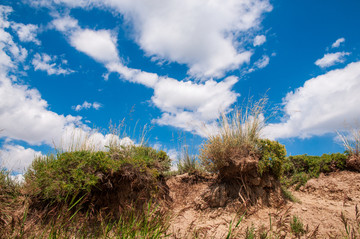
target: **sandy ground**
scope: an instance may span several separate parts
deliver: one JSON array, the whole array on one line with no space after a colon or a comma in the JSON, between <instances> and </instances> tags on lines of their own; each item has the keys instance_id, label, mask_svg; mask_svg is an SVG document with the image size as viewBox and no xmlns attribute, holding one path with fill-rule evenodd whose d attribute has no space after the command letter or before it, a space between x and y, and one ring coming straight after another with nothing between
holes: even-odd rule
<instances>
[{"instance_id":1,"label":"sandy ground","mask_svg":"<svg viewBox=\"0 0 360 239\"><path fill-rule=\"evenodd\" d=\"M342 211L351 222L355 220L355 206L360 204L360 174L355 172L343 171L341 172L335 172L328 175L322 175L318 178L309 180L305 186L298 191L290 190L292 193L300 202L296 203L287 201L275 207L256 206L247 209L247 214L237 229L240 232L236 238L244 238L244 234L247 228L253 226L258 230L262 227L269 231L271 222L271 229L273 232L281 229L283 238L293 238L289 226L289 221L294 215L300 218L308 232L307 236L311 235L314 230L318 227L316 238L342 238L345 229L340 217ZM201 194L208 189L213 181L207 180L199 182L189 181L187 175L180 175L175 177L170 178L167 182L170 189L170 195L173 199L171 208L173 216L171 222L170 232L173 238L225 238L229 230L230 222L236 220L240 213L236 211L236 207L240 208L241 204L228 203L227 207L201 209Z\"/></svg>"}]
</instances>

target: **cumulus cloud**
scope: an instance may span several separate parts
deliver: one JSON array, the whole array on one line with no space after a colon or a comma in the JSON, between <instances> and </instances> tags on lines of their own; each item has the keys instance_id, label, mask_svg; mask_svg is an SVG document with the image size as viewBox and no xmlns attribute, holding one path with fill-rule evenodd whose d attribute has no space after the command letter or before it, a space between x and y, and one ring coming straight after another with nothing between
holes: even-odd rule
<instances>
[{"instance_id":1,"label":"cumulus cloud","mask_svg":"<svg viewBox=\"0 0 360 239\"><path fill-rule=\"evenodd\" d=\"M158 80L158 75L153 73L144 72L138 69L129 68L123 64L119 56L116 44L117 40L116 36L109 30L96 30L84 29L79 26L77 20L72 18L69 15L64 17L55 19L52 24L56 29L64 33L68 38L71 45L79 51L84 53L105 66L109 72L115 72L120 74L123 79L136 83L142 84L148 87L153 87Z\"/></svg>"},{"instance_id":2,"label":"cumulus cloud","mask_svg":"<svg viewBox=\"0 0 360 239\"><path fill-rule=\"evenodd\" d=\"M108 146L126 146L124 147L130 146L135 144L129 137L125 137L121 138L117 135L109 133L105 135L96 131L83 129L78 127L69 127L63 131L60 144L59 143L58 147L65 151L85 150L98 151L106 151Z\"/></svg>"},{"instance_id":3,"label":"cumulus cloud","mask_svg":"<svg viewBox=\"0 0 360 239\"><path fill-rule=\"evenodd\" d=\"M24 173L26 170L31 164L35 157L37 157L42 156L41 152L33 150L34 149L28 148L24 148L23 146L6 144L7 145L3 145L2 149L0 151L0 165L8 170L13 171L19 173Z\"/></svg>"},{"instance_id":4,"label":"cumulus cloud","mask_svg":"<svg viewBox=\"0 0 360 239\"><path fill-rule=\"evenodd\" d=\"M90 103L86 101L84 101L84 103L80 105L77 105L72 107L75 111L79 111L83 109L88 109L92 108L96 110L100 109L102 106L103 105L97 102L91 103Z\"/></svg>"},{"instance_id":5,"label":"cumulus cloud","mask_svg":"<svg viewBox=\"0 0 360 239\"><path fill-rule=\"evenodd\" d=\"M342 42L343 44L345 42L345 38L340 38L338 39L332 44L332 48L336 48L340 46Z\"/></svg>"},{"instance_id":6,"label":"cumulus cloud","mask_svg":"<svg viewBox=\"0 0 360 239\"><path fill-rule=\"evenodd\" d=\"M44 143L51 145L57 137L61 135L64 129L68 126L77 125L81 125L81 117L75 117L70 115L64 116L48 110L48 105L46 101L42 99L40 94L36 89L32 89L25 85L16 84L2 74L0 80L0 128L3 129L2 135L11 139L22 140L32 144L38 145Z\"/></svg>"},{"instance_id":7,"label":"cumulus cloud","mask_svg":"<svg viewBox=\"0 0 360 239\"><path fill-rule=\"evenodd\" d=\"M0 5L0 71L7 71L12 68L15 68L18 62L24 62L28 54L27 50L22 47L17 45L13 40L12 36L6 30L11 26L11 22L8 21L8 15L13 11L11 7L3 6Z\"/></svg>"},{"instance_id":8,"label":"cumulus cloud","mask_svg":"<svg viewBox=\"0 0 360 239\"><path fill-rule=\"evenodd\" d=\"M152 103L162 111L162 116L153 121L161 125L169 125L202 134L200 126L204 124L210 124L219 117L219 111L227 111L230 106L237 100L238 94L231 90L233 86L238 80L236 77L229 77L221 82L217 82L211 79L207 80L202 83L197 83L190 81L180 81L167 77L161 77L156 74L142 71L138 69L129 68L123 64L116 49L117 38L113 36L109 30L93 30L81 28L76 20L68 16L53 20L53 26L60 31L64 32L72 46L88 55L99 62L105 65L109 72L118 72L123 79L141 84L154 89L154 94L151 99ZM83 37L82 34L89 35L93 37ZM87 102L86 107L90 107L90 103ZM109 51L108 55L103 53ZM78 109L84 108L79 106Z\"/></svg>"},{"instance_id":9,"label":"cumulus cloud","mask_svg":"<svg viewBox=\"0 0 360 239\"><path fill-rule=\"evenodd\" d=\"M273 10L268 0L224 1L218 0L212 1L202 0L198 1L188 0L148 1L122 1L108 0L76 1L60 0L58 1L37 1L38 5L49 6L50 2L57 4L64 4L70 7L96 7L115 10L123 15L133 27L134 36L135 40L147 55L155 59L164 60L188 65L190 75L197 77L222 77L225 72L239 68L243 64L249 62L252 52L245 48L245 40L238 37L260 27L262 14ZM60 22L59 26L70 23L72 22Z\"/></svg>"},{"instance_id":10,"label":"cumulus cloud","mask_svg":"<svg viewBox=\"0 0 360 239\"><path fill-rule=\"evenodd\" d=\"M72 70L68 69L64 69L60 66L56 66L58 65L53 61L56 61L56 57L43 53L43 54L36 53L32 61L35 71L36 70L46 71L48 75L61 75L61 74L65 75L75 72Z\"/></svg>"},{"instance_id":11,"label":"cumulus cloud","mask_svg":"<svg viewBox=\"0 0 360 239\"><path fill-rule=\"evenodd\" d=\"M285 116L282 123L275 124L271 124L265 129L264 134L269 137L274 138L282 138L299 137L303 138L330 133L337 131L346 130L347 127L356 126L360 118L359 104L360 100L360 62L349 63L345 68L330 71L324 74L311 79L305 82L304 86L299 88L293 92L288 93L284 100L284 110Z\"/></svg>"},{"instance_id":12,"label":"cumulus cloud","mask_svg":"<svg viewBox=\"0 0 360 239\"><path fill-rule=\"evenodd\" d=\"M204 135L204 124L212 122L218 118L220 112L225 111L236 101L239 95L231 90L233 86L237 83L238 78L234 77L227 77L223 82L218 82L211 80L207 81L203 84L199 83L194 83L190 81L179 81L169 78L160 80L155 86L152 101L156 106L164 112L161 117L154 121L162 125L170 125L192 131L201 135Z\"/></svg>"},{"instance_id":13,"label":"cumulus cloud","mask_svg":"<svg viewBox=\"0 0 360 239\"><path fill-rule=\"evenodd\" d=\"M3 129L1 137L5 137L9 140L21 140L34 145L45 143L52 146L54 142L58 142L59 138L66 127L77 125L82 125L81 121L81 117L75 117L70 115L66 116L58 114L49 110L47 102L41 98L40 94L36 89L32 89L28 86L16 82L16 77L11 75L11 71L17 69L18 63L24 60L26 50L17 45L13 40L12 36L6 31L10 27L10 23L7 19L7 15L13 10L11 8L1 6L0 9L0 40L0 129Z\"/></svg>"},{"instance_id":14,"label":"cumulus cloud","mask_svg":"<svg viewBox=\"0 0 360 239\"><path fill-rule=\"evenodd\" d=\"M255 46L259 46L264 44L266 41L266 36L264 35L257 35L254 39L253 45Z\"/></svg>"},{"instance_id":15,"label":"cumulus cloud","mask_svg":"<svg viewBox=\"0 0 360 239\"><path fill-rule=\"evenodd\" d=\"M70 37L70 43L79 51L83 52L93 58L97 61L105 64L112 62L118 62L119 60L118 54L116 46L116 38L111 36L111 32L106 30L99 30L97 31L86 29L80 30L74 32Z\"/></svg>"},{"instance_id":16,"label":"cumulus cloud","mask_svg":"<svg viewBox=\"0 0 360 239\"><path fill-rule=\"evenodd\" d=\"M40 45L41 44L39 40L37 38L38 26L31 24L25 24L27 25L20 23L13 23L11 27L15 30L21 42L32 42L36 44L36 45Z\"/></svg>"},{"instance_id":17,"label":"cumulus cloud","mask_svg":"<svg viewBox=\"0 0 360 239\"><path fill-rule=\"evenodd\" d=\"M342 63L345 62L345 56L349 55L351 53L345 52L337 52L335 53L329 53L324 55L323 58L319 59L315 62L316 65L322 68L324 68L332 66L338 63Z\"/></svg>"}]
</instances>

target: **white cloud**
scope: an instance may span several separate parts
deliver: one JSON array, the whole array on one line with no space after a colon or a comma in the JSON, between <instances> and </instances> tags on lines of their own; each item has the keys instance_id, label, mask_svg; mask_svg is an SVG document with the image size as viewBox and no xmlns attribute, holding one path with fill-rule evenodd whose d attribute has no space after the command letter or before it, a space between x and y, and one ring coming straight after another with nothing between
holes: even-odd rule
<instances>
[{"instance_id":1,"label":"white cloud","mask_svg":"<svg viewBox=\"0 0 360 239\"><path fill-rule=\"evenodd\" d=\"M9 69L16 68L16 63L20 62L24 62L28 54L27 50L23 47L19 46L14 42L12 36L5 30L10 27L10 23L7 19L8 15L12 12L12 8L0 5L0 71L8 71Z\"/></svg>"},{"instance_id":2,"label":"white cloud","mask_svg":"<svg viewBox=\"0 0 360 239\"><path fill-rule=\"evenodd\" d=\"M235 77L228 77L223 81L218 83L212 80L197 84L190 81L179 81L169 78L160 80L155 86L152 101L158 108L164 112L160 118L155 121L162 125L170 125L181 128L186 130L195 132L204 136L204 124L210 124L218 118L220 112L225 111L236 101L239 95L231 90L234 85L239 79Z\"/></svg>"},{"instance_id":3,"label":"white cloud","mask_svg":"<svg viewBox=\"0 0 360 239\"><path fill-rule=\"evenodd\" d=\"M260 69L264 68L269 64L270 60L269 56L265 55L263 55L262 58L261 57L258 61L257 60L254 64L255 67Z\"/></svg>"},{"instance_id":4,"label":"white cloud","mask_svg":"<svg viewBox=\"0 0 360 239\"><path fill-rule=\"evenodd\" d=\"M52 56L48 56L50 55L44 53L40 55L39 53L36 53L32 61L35 71L36 70L46 71L48 75L59 75L61 74L66 75L74 72L75 71L68 69L64 69L60 67L62 66L57 66L57 64L53 61L56 61L56 57Z\"/></svg>"},{"instance_id":5,"label":"white cloud","mask_svg":"<svg viewBox=\"0 0 360 239\"><path fill-rule=\"evenodd\" d=\"M16 77L11 75L11 71L17 69L18 63L24 60L28 52L19 46L14 42L12 37L9 33L5 31L11 25L7 20L7 14L11 12L11 8L0 7L0 26L4 27L0 29L0 129L3 129L1 137L5 137L9 140L21 140L33 145L45 143L52 146L54 142L58 142L64 129L69 126L80 125L82 126L81 117L68 116L60 115L54 112L48 110L48 105L46 101L41 98L40 94L36 89L32 89L25 85L16 83Z\"/></svg>"},{"instance_id":6,"label":"white cloud","mask_svg":"<svg viewBox=\"0 0 360 239\"><path fill-rule=\"evenodd\" d=\"M35 157L38 157L42 155L40 151L34 151L34 150L30 148L26 148L26 149L22 146L18 145L14 145L6 144L7 145L3 145L2 149L0 151L0 156L1 166L7 169L8 170L20 173L24 173L26 170L31 164Z\"/></svg>"},{"instance_id":7,"label":"white cloud","mask_svg":"<svg viewBox=\"0 0 360 239\"><path fill-rule=\"evenodd\" d=\"M303 138L310 137L314 135L322 135L328 133L333 133L337 130L339 131L344 130L348 127L356 126L359 122L360 118L359 104L360 100L360 62L349 63L345 68L330 71L325 74L311 79L305 82L304 86L299 88L293 92L288 93L284 100L284 110L285 116L282 123L276 124L271 124L264 130L264 135L273 138L282 138L299 137Z\"/></svg>"},{"instance_id":8,"label":"white cloud","mask_svg":"<svg viewBox=\"0 0 360 239\"><path fill-rule=\"evenodd\" d=\"M83 52L93 58L97 61L106 64L112 62L116 62L120 61L117 50L116 45L116 38L112 36L110 31L106 30L100 30L96 31L87 29L83 30L79 30L70 35L70 41L71 45L75 47L79 51Z\"/></svg>"},{"instance_id":9,"label":"white cloud","mask_svg":"<svg viewBox=\"0 0 360 239\"><path fill-rule=\"evenodd\" d=\"M345 52L339 52L335 53L331 53L325 54L323 58L319 59L315 62L316 65L322 68L324 68L332 66L336 64L337 63L343 63L345 60L345 56L349 55L351 53Z\"/></svg>"},{"instance_id":10,"label":"white cloud","mask_svg":"<svg viewBox=\"0 0 360 239\"><path fill-rule=\"evenodd\" d=\"M254 40L253 44L254 46L258 46L263 45L266 41L266 36L264 35L257 35Z\"/></svg>"},{"instance_id":11,"label":"white cloud","mask_svg":"<svg viewBox=\"0 0 360 239\"><path fill-rule=\"evenodd\" d=\"M78 22L76 19L72 18L69 16L64 16L66 17L58 18L54 19L51 23L54 27L56 29L59 31L64 32L70 32L78 30L81 28L78 26Z\"/></svg>"},{"instance_id":12,"label":"white cloud","mask_svg":"<svg viewBox=\"0 0 360 239\"><path fill-rule=\"evenodd\" d=\"M131 82L137 83L153 88L158 81L159 80L159 76L157 74L153 73L145 72L138 69L134 69L126 67L122 63L118 62L114 62L114 63L107 64L106 66L110 73L111 72L115 72L119 73L122 78Z\"/></svg>"},{"instance_id":13,"label":"white cloud","mask_svg":"<svg viewBox=\"0 0 360 239\"><path fill-rule=\"evenodd\" d=\"M2 135L11 139L22 140L32 144L40 144L44 143L52 145L56 138L60 136L65 128L72 125L81 125L81 117L68 116L60 115L47 109L48 105L46 101L42 99L39 92L35 89L31 89L27 86L12 83L6 76L1 75L0 82L0 128L3 129Z\"/></svg>"},{"instance_id":14,"label":"white cloud","mask_svg":"<svg viewBox=\"0 0 360 239\"><path fill-rule=\"evenodd\" d=\"M129 81L139 83L154 89L154 95L151 99L154 105L158 107L163 113L162 117L154 121L160 124L178 127L201 134L204 134L200 126L204 124L208 124L218 118L220 111L227 111L230 106L236 101L238 94L230 90L238 80L236 77L229 77L218 83L212 79L208 80L203 83L195 83L191 81L180 81L166 77L161 77L156 74L126 67L122 64L117 51L110 51L113 53L104 55L105 50L93 50L96 49L116 49L116 38L111 36L109 30L98 30L96 31L80 28L76 20L68 17L54 20L53 25L67 35L72 45L79 50L105 65L110 72L118 72L122 78ZM78 37L85 32L91 32L92 38L84 37ZM90 103L86 102L87 103L85 107L90 107ZM93 40L93 39L108 39L106 40ZM84 107L78 106L79 110ZM84 47L86 46L92 46L92 48ZM91 40L91 44L86 42ZM81 50L79 46L83 47Z\"/></svg>"},{"instance_id":15,"label":"white cloud","mask_svg":"<svg viewBox=\"0 0 360 239\"><path fill-rule=\"evenodd\" d=\"M12 26L11 26L17 34L20 40L20 41L27 42L33 42L38 45L40 45L40 41L37 38L38 26L31 24L27 24L27 25L20 23L12 23Z\"/></svg>"},{"instance_id":16,"label":"white cloud","mask_svg":"<svg viewBox=\"0 0 360 239\"><path fill-rule=\"evenodd\" d=\"M83 109L88 109L92 108L96 110L97 110L103 106L99 103L98 102L90 103L86 101L84 101L84 103L80 105L77 105L72 107L75 111L79 111Z\"/></svg>"},{"instance_id":17,"label":"white cloud","mask_svg":"<svg viewBox=\"0 0 360 239\"><path fill-rule=\"evenodd\" d=\"M212 1L202 0L195 1L191 0L150 1L146 0L136 1L101 0L78 1L54 0L53 4L65 4L70 7L96 7L115 10L122 14L133 27L134 38L147 55L155 59L164 60L186 64L189 68L189 74L196 77L222 77L225 72L239 68L243 64L249 62L252 52L244 48L246 41L239 37L260 27L262 14L273 10L268 0L245 0L241 1L235 0L226 1L216 0ZM41 5L50 6L47 1L36 1Z\"/></svg>"},{"instance_id":18,"label":"white cloud","mask_svg":"<svg viewBox=\"0 0 360 239\"><path fill-rule=\"evenodd\" d=\"M342 42L343 44L345 42L345 38L340 38L338 39L332 44L332 48L336 48L340 46Z\"/></svg>"},{"instance_id":19,"label":"white cloud","mask_svg":"<svg viewBox=\"0 0 360 239\"><path fill-rule=\"evenodd\" d=\"M58 146L61 149L65 151L85 150L100 151L104 151L108 150L107 146L127 146L134 145L134 143L129 137L125 137L121 138L117 135L112 134L108 134L104 135L98 132L86 129L71 127L69 127L63 132L61 140Z\"/></svg>"},{"instance_id":20,"label":"white cloud","mask_svg":"<svg viewBox=\"0 0 360 239\"><path fill-rule=\"evenodd\" d=\"M52 21L52 25L58 30L62 32L68 36L70 44L74 47L79 51L84 53L91 57L95 60L106 65L107 64L116 62L120 62L120 57L119 59L116 43L117 40L115 34L108 30L99 30L83 29L78 25L78 21L74 19L69 16L64 16L66 17L58 18Z\"/></svg>"}]
</instances>

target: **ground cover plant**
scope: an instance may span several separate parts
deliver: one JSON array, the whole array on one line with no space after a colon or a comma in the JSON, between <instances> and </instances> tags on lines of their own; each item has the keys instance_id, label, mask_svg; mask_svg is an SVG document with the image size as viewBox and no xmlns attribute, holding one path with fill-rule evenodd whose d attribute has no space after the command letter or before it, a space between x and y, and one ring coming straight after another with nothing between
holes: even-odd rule
<instances>
[{"instance_id":1,"label":"ground cover plant","mask_svg":"<svg viewBox=\"0 0 360 239\"><path fill-rule=\"evenodd\" d=\"M282 183L286 186L290 186L295 185L295 188L298 189L305 184L310 178L314 178L318 177L322 173L328 173L336 171L345 170L346 168L346 162L348 158L348 155L341 153L336 153L332 154L324 154L320 156L299 155L286 157L284 161L283 167L284 175L282 179Z\"/></svg>"}]
</instances>

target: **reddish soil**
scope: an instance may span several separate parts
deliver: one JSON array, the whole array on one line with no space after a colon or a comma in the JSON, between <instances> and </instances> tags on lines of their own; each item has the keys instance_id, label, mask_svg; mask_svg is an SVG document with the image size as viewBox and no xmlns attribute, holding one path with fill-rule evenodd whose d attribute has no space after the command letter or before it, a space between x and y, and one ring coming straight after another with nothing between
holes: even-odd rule
<instances>
[{"instance_id":1,"label":"reddish soil","mask_svg":"<svg viewBox=\"0 0 360 239\"><path fill-rule=\"evenodd\" d=\"M247 214L238 229L241 232L239 238L243 238L245 230L253 225L257 230L262 227L270 230L270 216L272 224L272 231L281 230L282 238L294 238L288 225L291 218L295 215L300 218L304 225L308 227L309 235L318 227L316 238L342 238L344 235L344 226L341 222L340 216L342 211L350 221L355 220L355 205L360 205L360 174L355 172L343 171L341 172L335 172L328 175L322 175L318 178L309 180L305 186L298 191L290 190L292 193L300 202L297 203L286 201L270 207L260 204L246 207ZM171 178L166 182L169 187L170 196L173 200L171 207L173 216L171 220L170 232L173 238L225 238L229 230L229 223L244 212L244 206L240 199L237 201L230 201L222 196L225 194L221 192L221 187L217 187L215 203L223 206L214 207L204 206L204 194L209 191L214 189L215 178L207 177L200 178L185 174L176 176Z\"/></svg>"}]
</instances>

